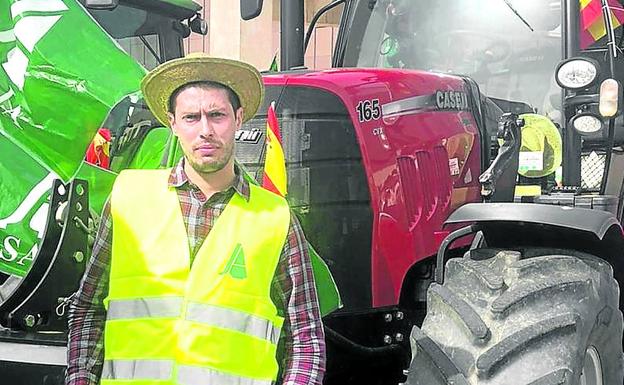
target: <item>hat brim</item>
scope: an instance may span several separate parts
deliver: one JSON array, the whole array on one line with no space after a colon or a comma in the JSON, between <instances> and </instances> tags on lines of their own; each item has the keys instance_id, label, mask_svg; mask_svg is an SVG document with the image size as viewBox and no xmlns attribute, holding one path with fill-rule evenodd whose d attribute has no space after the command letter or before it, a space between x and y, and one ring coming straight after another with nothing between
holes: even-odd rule
<instances>
[{"instance_id":1,"label":"hat brim","mask_svg":"<svg viewBox=\"0 0 624 385\"><path fill-rule=\"evenodd\" d=\"M264 88L260 73L252 66L243 62L228 59L203 56L190 56L171 60L161 65L146 75L141 84L143 95L148 106L157 119L165 126L169 126L168 109L169 99L175 90L184 85L192 82L207 81L217 82L231 88L239 97L243 111L243 122L249 121L256 113L264 96Z\"/></svg>"}]
</instances>

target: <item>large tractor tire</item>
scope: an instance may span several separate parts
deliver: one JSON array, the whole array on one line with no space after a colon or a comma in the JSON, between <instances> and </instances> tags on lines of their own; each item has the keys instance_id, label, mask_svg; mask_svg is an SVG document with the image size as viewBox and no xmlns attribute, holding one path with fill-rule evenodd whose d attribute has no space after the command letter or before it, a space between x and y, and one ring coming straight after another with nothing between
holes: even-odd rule
<instances>
[{"instance_id":1,"label":"large tractor tire","mask_svg":"<svg viewBox=\"0 0 624 385\"><path fill-rule=\"evenodd\" d=\"M413 356L407 383L411 385L459 384L503 385L623 385L624 361L622 350L623 317L619 309L619 288L609 264L593 256L565 250L531 249L522 252L486 249L478 249L467 253L466 257L452 259L447 262L444 285L432 284L428 291L428 310L421 329L414 328L411 338Z\"/></svg>"}]
</instances>

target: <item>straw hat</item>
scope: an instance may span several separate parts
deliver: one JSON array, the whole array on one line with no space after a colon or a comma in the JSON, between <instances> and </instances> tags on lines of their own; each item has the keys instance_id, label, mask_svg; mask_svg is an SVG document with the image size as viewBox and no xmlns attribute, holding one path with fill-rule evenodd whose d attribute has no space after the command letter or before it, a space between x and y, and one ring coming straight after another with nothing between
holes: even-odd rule
<instances>
[{"instance_id":1,"label":"straw hat","mask_svg":"<svg viewBox=\"0 0 624 385\"><path fill-rule=\"evenodd\" d=\"M264 96L264 88L260 74L251 64L229 59L211 57L203 53L191 53L185 57L176 59L163 63L148 73L142 81L141 87L146 103L157 119L165 126L169 126L169 120L167 115L169 98L175 90L187 83L202 81L213 81L230 87L238 96L244 110L243 123L253 117L257 111Z\"/></svg>"}]
</instances>

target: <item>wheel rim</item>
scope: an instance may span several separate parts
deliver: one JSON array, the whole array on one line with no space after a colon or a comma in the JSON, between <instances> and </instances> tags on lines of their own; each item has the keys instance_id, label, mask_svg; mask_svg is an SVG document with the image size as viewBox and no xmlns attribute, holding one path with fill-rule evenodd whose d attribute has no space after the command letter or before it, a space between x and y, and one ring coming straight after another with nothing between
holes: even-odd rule
<instances>
[{"instance_id":1,"label":"wheel rim","mask_svg":"<svg viewBox=\"0 0 624 385\"><path fill-rule=\"evenodd\" d=\"M602 372L602 368L601 364L600 357L596 349L592 346L589 346L586 351L584 363L580 378L580 385L604 385L603 381Z\"/></svg>"}]
</instances>

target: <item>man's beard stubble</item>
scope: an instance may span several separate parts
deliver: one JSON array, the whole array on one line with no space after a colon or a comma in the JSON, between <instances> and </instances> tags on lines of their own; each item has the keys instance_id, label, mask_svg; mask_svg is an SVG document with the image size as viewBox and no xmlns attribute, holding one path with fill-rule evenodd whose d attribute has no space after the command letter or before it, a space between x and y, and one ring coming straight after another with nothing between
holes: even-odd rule
<instances>
[{"instance_id":1,"label":"man's beard stubble","mask_svg":"<svg viewBox=\"0 0 624 385\"><path fill-rule=\"evenodd\" d=\"M223 156L218 158L213 161L206 163L201 164L196 162L192 157L187 157L188 162L195 171L200 174L211 174L218 171L222 170L229 162L233 156L233 144L228 147L226 144L222 147L224 151Z\"/></svg>"}]
</instances>

